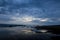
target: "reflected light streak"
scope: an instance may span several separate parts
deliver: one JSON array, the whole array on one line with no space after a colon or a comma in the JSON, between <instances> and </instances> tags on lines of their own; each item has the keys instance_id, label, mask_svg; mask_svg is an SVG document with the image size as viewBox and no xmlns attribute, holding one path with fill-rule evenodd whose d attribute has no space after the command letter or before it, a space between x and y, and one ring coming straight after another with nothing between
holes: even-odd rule
<instances>
[{"instance_id":1,"label":"reflected light streak","mask_svg":"<svg viewBox=\"0 0 60 40\"><path fill-rule=\"evenodd\" d=\"M48 31L49 30L40 30L40 32L44 33Z\"/></svg>"}]
</instances>

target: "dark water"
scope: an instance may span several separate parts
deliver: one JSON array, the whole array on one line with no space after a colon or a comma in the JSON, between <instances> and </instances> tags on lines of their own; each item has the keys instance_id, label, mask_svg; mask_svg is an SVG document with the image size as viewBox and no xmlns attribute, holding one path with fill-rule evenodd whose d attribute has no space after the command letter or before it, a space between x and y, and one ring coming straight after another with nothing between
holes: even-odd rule
<instances>
[{"instance_id":1,"label":"dark water","mask_svg":"<svg viewBox=\"0 0 60 40\"><path fill-rule=\"evenodd\" d=\"M59 36L59 35L54 34L50 33L46 32L48 33L37 33L34 31L30 31L33 29L35 28L33 28L21 27L3 27L5 28L0 28L0 40L53 40L52 37Z\"/></svg>"}]
</instances>

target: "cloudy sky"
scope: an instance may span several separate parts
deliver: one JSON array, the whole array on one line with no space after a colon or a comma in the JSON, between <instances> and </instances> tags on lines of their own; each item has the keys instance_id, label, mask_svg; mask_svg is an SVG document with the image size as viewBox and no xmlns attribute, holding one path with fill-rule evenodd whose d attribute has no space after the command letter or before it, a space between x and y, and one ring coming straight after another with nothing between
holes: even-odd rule
<instances>
[{"instance_id":1,"label":"cloudy sky","mask_svg":"<svg viewBox=\"0 0 60 40\"><path fill-rule=\"evenodd\" d=\"M6 24L24 24L37 25L59 25L60 23L60 0L0 0L0 25L1 23Z\"/></svg>"}]
</instances>

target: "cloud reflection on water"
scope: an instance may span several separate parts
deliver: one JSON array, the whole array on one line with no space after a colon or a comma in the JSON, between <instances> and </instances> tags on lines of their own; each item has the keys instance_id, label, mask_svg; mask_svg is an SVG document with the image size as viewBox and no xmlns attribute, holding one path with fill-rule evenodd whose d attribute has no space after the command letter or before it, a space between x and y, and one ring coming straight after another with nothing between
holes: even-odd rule
<instances>
[{"instance_id":1,"label":"cloud reflection on water","mask_svg":"<svg viewBox=\"0 0 60 40\"><path fill-rule=\"evenodd\" d=\"M40 40L40 38L42 39L46 38L44 39L49 39L50 37L55 36L54 34L46 32L47 33L36 33L35 31L31 31L32 29L35 30L33 28L29 28L20 26L21 27L3 27L5 28L1 27L0 28L0 38L9 38L7 37L19 38L19 37L22 38L26 38L27 37L28 38L35 37L33 38L37 37L35 38L39 37ZM43 31L44 31L44 30L43 29Z\"/></svg>"}]
</instances>

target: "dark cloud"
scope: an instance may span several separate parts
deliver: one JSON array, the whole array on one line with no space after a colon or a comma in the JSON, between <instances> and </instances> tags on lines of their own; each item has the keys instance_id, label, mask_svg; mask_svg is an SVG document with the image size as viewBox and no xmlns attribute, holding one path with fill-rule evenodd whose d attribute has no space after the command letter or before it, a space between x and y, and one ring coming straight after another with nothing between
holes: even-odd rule
<instances>
[{"instance_id":1,"label":"dark cloud","mask_svg":"<svg viewBox=\"0 0 60 40\"><path fill-rule=\"evenodd\" d=\"M1 15L0 18L1 16L0 20L3 20L7 21L8 20L9 22L14 15L14 17L18 17L17 16L21 18L22 17L26 16L26 15L35 17L36 18L56 18L54 19L59 18L60 18L60 0L0 0L0 15ZM1 14L6 15L7 16L2 16ZM8 16L11 15L12 15L12 16ZM36 23L38 23L37 21ZM9 18L6 18L7 17ZM45 23L44 22L44 24L45 24ZM53 24L54 24L54 23L53 22Z\"/></svg>"}]
</instances>

